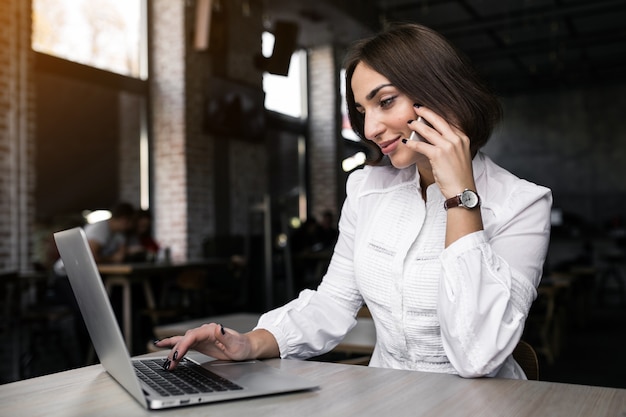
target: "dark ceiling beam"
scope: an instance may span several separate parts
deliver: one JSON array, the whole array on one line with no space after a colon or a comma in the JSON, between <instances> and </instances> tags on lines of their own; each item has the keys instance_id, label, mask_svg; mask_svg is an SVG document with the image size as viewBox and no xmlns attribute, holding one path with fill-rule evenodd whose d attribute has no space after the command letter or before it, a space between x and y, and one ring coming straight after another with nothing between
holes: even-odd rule
<instances>
[{"instance_id":1,"label":"dark ceiling beam","mask_svg":"<svg viewBox=\"0 0 626 417\"><path fill-rule=\"evenodd\" d=\"M557 6L526 8L513 13L506 13L487 17L469 22L458 22L450 24L441 25L434 28L448 36L462 35L483 31L488 29L497 30L526 24L530 21L551 18L580 17L621 12L626 11L626 2L623 0L598 0L592 3L570 3Z\"/></svg>"},{"instance_id":2,"label":"dark ceiling beam","mask_svg":"<svg viewBox=\"0 0 626 417\"><path fill-rule=\"evenodd\" d=\"M502 37L498 34L496 30L492 28L487 28L485 31L486 35L493 41L496 46L496 48L500 55L504 54L509 57L510 61L517 69L519 71L527 76L527 77L532 76L532 72L520 57L519 55L508 53L507 45ZM480 21L482 18L478 12L474 8L467 0L457 0L463 9L470 15L474 21Z\"/></svg>"},{"instance_id":3,"label":"dark ceiling beam","mask_svg":"<svg viewBox=\"0 0 626 417\"><path fill-rule=\"evenodd\" d=\"M524 77L512 77L509 73L493 74L489 77L489 83L499 95L505 96L519 93L555 91L565 89L571 89L604 85L608 82L624 80L622 74L626 67L622 65L613 69L597 73L602 77L591 77L581 72L569 73L566 72L550 74L542 73Z\"/></svg>"},{"instance_id":4,"label":"dark ceiling beam","mask_svg":"<svg viewBox=\"0 0 626 417\"><path fill-rule=\"evenodd\" d=\"M569 49L592 48L596 46L611 44L617 44L626 42L626 28L621 28L618 30L608 30L574 38L567 36L563 36L551 38L549 42L544 39L518 43L511 45L507 45L504 49L495 48L469 49L463 51L473 58L483 61L502 58L503 54L510 55L533 55L552 52L556 49Z\"/></svg>"},{"instance_id":5,"label":"dark ceiling beam","mask_svg":"<svg viewBox=\"0 0 626 417\"><path fill-rule=\"evenodd\" d=\"M339 10L348 16L350 16L363 25L373 31L378 31L381 27L381 16L379 8L376 5L377 1L370 1L360 2L362 7L355 7L353 0L324 0L325 3Z\"/></svg>"},{"instance_id":6,"label":"dark ceiling beam","mask_svg":"<svg viewBox=\"0 0 626 417\"><path fill-rule=\"evenodd\" d=\"M595 15L600 14L609 14L626 10L626 0L597 0L593 2L575 2L561 3L557 6L550 6L528 7L505 13L478 18L464 22L456 22L434 26L432 27L447 36L464 35L491 29L495 30L527 24L529 21L548 18L560 18ZM410 2L400 5L380 8L380 14L385 15L404 15L421 7L421 2ZM468 1L449 0L429 0L427 5L431 7L448 3L458 3L468 11Z\"/></svg>"},{"instance_id":7,"label":"dark ceiling beam","mask_svg":"<svg viewBox=\"0 0 626 417\"><path fill-rule=\"evenodd\" d=\"M384 5L380 6L381 1L378 1L380 10L382 14L388 13L396 15L400 14L405 14L409 12L415 11L415 9L448 3L456 3L458 0L423 0L421 1L409 1L403 4L398 4L391 6Z\"/></svg>"}]
</instances>

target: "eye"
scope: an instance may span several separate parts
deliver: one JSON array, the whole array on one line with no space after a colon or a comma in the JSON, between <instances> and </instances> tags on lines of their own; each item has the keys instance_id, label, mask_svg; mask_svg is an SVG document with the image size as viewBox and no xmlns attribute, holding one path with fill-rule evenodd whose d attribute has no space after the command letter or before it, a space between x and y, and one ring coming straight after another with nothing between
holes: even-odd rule
<instances>
[{"instance_id":1,"label":"eye","mask_svg":"<svg viewBox=\"0 0 626 417\"><path fill-rule=\"evenodd\" d=\"M387 108L392 105L395 100L398 97L396 96L391 96L393 97L385 98L380 100L380 107L384 109L385 108Z\"/></svg>"}]
</instances>

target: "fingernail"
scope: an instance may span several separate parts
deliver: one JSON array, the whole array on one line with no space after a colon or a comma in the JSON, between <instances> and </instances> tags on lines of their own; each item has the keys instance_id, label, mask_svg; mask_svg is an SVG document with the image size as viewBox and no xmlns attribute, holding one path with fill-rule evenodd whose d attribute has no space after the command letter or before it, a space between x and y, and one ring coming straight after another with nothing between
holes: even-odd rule
<instances>
[{"instance_id":1,"label":"fingernail","mask_svg":"<svg viewBox=\"0 0 626 417\"><path fill-rule=\"evenodd\" d=\"M173 360L176 361L178 357L178 351L175 351L173 356Z\"/></svg>"},{"instance_id":2,"label":"fingernail","mask_svg":"<svg viewBox=\"0 0 626 417\"><path fill-rule=\"evenodd\" d=\"M408 122L406 123L410 124L415 120L410 119L412 120L408 120Z\"/></svg>"},{"instance_id":3,"label":"fingernail","mask_svg":"<svg viewBox=\"0 0 626 417\"><path fill-rule=\"evenodd\" d=\"M157 345L161 340L159 339L155 339L152 341L153 345Z\"/></svg>"},{"instance_id":4,"label":"fingernail","mask_svg":"<svg viewBox=\"0 0 626 417\"><path fill-rule=\"evenodd\" d=\"M220 324L220 330L223 336L224 335L226 334L226 333L224 328L222 324Z\"/></svg>"},{"instance_id":5,"label":"fingernail","mask_svg":"<svg viewBox=\"0 0 626 417\"><path fill-rule=\"evenodd\" d=\"M406 144L408 141L406 138L403 138L402 141L402 143Z\"/></svg>"},{"instance_id":6,"label":"fingernail","mask_svg":"<svg viewBox=\"0 0 626 417\"><path fill-rule=\"evenodd\" d=\"M166 370L168 370L171 364L171 362L168 358L164 363L163 365L163 369Z\"/></svg>"},{"instance_id":7,"label":"fingernail","mask_svg":"<svg viewBox=\"0 0 626 417\"><path fill-rule=\"evenodd\" d=\"M418 108L422 107L422 105L417 103L416 104L415 102L414 107Z\"/></svg>"}]
</instances>

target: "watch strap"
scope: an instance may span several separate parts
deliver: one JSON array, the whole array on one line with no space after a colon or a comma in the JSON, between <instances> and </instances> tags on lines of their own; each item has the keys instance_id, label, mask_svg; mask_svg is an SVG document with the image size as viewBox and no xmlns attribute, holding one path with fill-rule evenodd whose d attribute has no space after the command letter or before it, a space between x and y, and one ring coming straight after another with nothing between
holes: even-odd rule
<instances>
[{"instance_id":1,"label":"watch strap","mask_svg":"<svg viewBox=\"0 0 626 417\"><path fill-rule=\"evenodd\" d=\"M451 208L457 207L461 205L461 194L460 194L445 200L444 205L444 209L447 210Z\"/></svg>"},{"instance_id":2,"label":"watch strap","mask_svg":"<svg viewBox=\"0 0 626 417\"><path fill-rule=\"evenodd\" d=\"M476 192L470 189L466 189L462 192L453 197L448 199L444 203L444 209L447 210L451 208L457 207L461 206L467 209L472 209L478 207L481 203L480 198ZM466 196L466 193L469 197L468 201L470 204L469 206L465 200Z\"/></svg>"}]
</instances>

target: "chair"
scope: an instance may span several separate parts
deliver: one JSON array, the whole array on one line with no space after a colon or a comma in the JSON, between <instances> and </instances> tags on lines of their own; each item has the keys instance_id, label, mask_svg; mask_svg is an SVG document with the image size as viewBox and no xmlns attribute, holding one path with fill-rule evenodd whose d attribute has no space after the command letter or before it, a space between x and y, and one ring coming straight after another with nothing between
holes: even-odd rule
<instances>
[{"instance_id":1,"label":"chair","mask_svg":"<svg viewBox=\"0 0 626 417\"><path fill-rule=\"evenodd\" d=\"M163 324L168 321L178 321L186 319L202 317L226 311L237 311L245 308L247 300L246 281L247 263L246 259L238 255L232 255L227 263L208 267L186 269L180 272L172 279L164 279L161 291L161 300L158 307L154 309L144 309L142 313L148 315L152 320L153 325Z\"/></svg>"},{"instance_id":2,"label":"chair","mask_svg":"<svg viewBox=\"0 0 626 417\"><path fill-rule=\"evenodd\" d=\"M0 337L7 342L0 344L0 354L5 359L0 366L0 384L16 381L20 379L20 357L21 347L20 345L21 337L19 321L20 309L19 301L20 297L19 278L17 272L2 272L0 275Z\"/></svg>"},{"instance_id":3,"label":"chair","mask_svg":"<svg viewBox=\"0 0 626 417\"><path fill-rule=\"evenodd\" d=\"M208 291L206 283L207 279L207 271L203 268L195 268L182 271L171 277L163 277L161 292L161 300L158 307L144 309L141 313L150 316L153 325L162 324L163 320L180 319L184 317L192 317L201 316L207 314L201 309L208 303L199 301L208 299Z\"/></svg>"},{"instance_id":4,"label":"chair","mask_svg":"<svg viewBox=\"0 0 626 417\"><path fill-rule=\"evenodd\" d=\"M520 340L513 352L513 356L516 361L521 367L529 380L539 380L539 370L538 359L535 351L533 347L528 343L522 340Z\"/></svg>"},{"instance_id":5,"label":"chair","mask_svg":"<svg viewBox=\"0 0 626 417\"><path fill-rule=\"evenodd\" d=\"M523 338L530 341L536 347L536 351L544 357L549 365L553 364L560 354L563 341L566 335L568 314L566 310L571 301L571 280L565 275L557 279L544 279L537 289L537 298L531 307L526 322Z\"/></svg>"}]
</instances>

